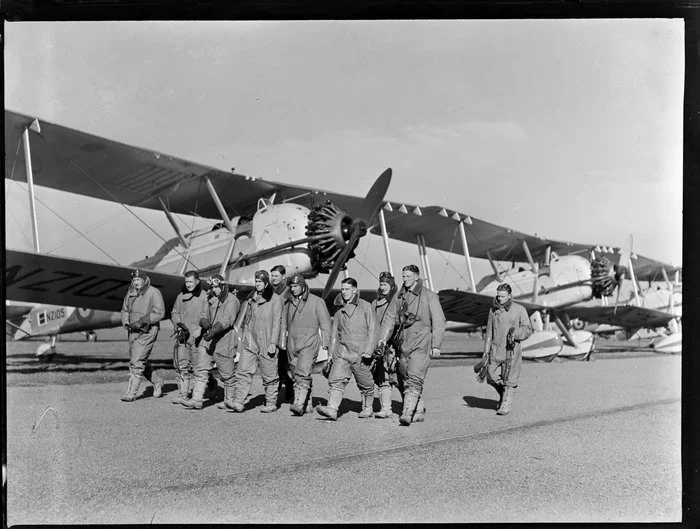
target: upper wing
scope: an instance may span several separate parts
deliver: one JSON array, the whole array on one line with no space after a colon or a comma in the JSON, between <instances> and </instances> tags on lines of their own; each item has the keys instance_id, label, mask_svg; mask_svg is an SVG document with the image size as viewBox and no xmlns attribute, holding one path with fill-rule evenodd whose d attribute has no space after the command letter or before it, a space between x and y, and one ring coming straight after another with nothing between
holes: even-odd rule
<instances>
[{"instance_id":1,"label":"upper wing","mask_svg":"<svg viewBox=\"0 0 700 529\"><path fill-rule=\"evenodd\" d=\"M548 248L560 255L578 254L588 258L591 250L597 249L599 256L602 248L598 245L584 244L553 240L527 234L478 219L459 212L453 211L437 206L419 206L395 203L388 203L384 209L387 234L391 238L415 244L419 235L423 236L427 246L442 251L459 254L463 253L459 224L463 224L471 258L488 258L489 253L494 260L507 261L527 262L528 258L522 243L526 242L533 259L537 261L543 258ZM646 257L636 255L633 259L635 276L641 280L660 280L662 267L669 275L681 269ZM604 254L613 264L617 264L620 254L619 246ZM381 234L380 226L374 226L371 231L376 234Z\"/></svg>"},{"instance_id":2,"label":"upper wing","mask_svg":"<svg viewBox=\"0 0 700 529\"><path fill-rule=\"evenodd\" d=\"M258 199L276 194L276 202L290 200L310 208L317 203L331 200L339 207L351 213L356 212L362 203L362 198L258 179L214 168L150 150L132 146L45 121L39 121L40 132L29 129L34 184L68 192L145 208L160 209L159 197L163 199L172 212L214 218L220 217L217 207L207 191L205 177L210 179L229 214L248 215L255 212ZM23 131L35 119L29 116L5 110L5 176L26 181L25 161L21 144Z\"/></svg>"},{"instance_id":3,"label":"upper wing","mask_svg":"<svg viewBox=\"0 0 700 529\"><path fill-rule=\"evenodd\" d=\"M287 200L309 207L329 199L339 207L351 213L360 211L363 198L254 178L214 168L157 152L124 144L59 125L40 120L40 132L29 130L35 184L69 192L135 206L157 209L161 208L158 198L162 198L172 212L218 218L218 210L206 189L205 176L212 182L226 208L235 214L244 215L254 213L259 198L276 194L276 202ZM386 203L384 213L389 237L416 244L416 237L422 234L428 247L459 254L463 252L458 225L463 222L471 257L488 258L487 251L495 260L524 262L528 259L522 243L526 242L534 259L541 260L548 248L561 255L574 253L584 255L598 246L546 239L506 228L436 206L419 207L414 205ZM6 176L22 180L26 179L20 136L32 121L32 117L5 110L5 126ZM680 269L639 255L634 263L636 277L641 280L659 280L662 266L669 275ZM613 253L605 254L613 263L617 263L619 247ZM381 231L376 225L371 231L377 235Z\"/></svg>"},{"instance_id":4,"label":"upper wing","mask_svg":"<svg viewBox=\"0 0 700 529\"><path fill-rule=\"evenodd\" d=\"M565 312L572 318L578 318L584 321L595 323L602 323L629 328L643 327L650 328L665 327L674 316L666 312L640 307L629 305L622 306L618 306L616 312L614 306L583 307L578 307L574 306L567 308Z\"/></svg>"}]
</instances>

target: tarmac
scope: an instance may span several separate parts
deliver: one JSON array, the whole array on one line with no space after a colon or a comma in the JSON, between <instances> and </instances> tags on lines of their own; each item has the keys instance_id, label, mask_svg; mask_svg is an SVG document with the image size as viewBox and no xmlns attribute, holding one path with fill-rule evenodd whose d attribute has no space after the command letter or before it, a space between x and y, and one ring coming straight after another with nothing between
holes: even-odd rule
<instances>
[{"instance_id":1,"label":"tarmac","mask_svg":"<svg viewBox=\"0 0 700 529\"><path fill-rule=\"evenodd\" d=\"M681 518L681 355L602 356L592 362L525 363L510 416L496 416L496 391L476 381L472 368L475 360L433 360L425 385L426 422L399 426L400 398L395 389L392 419L358 419L361 397L353 381L348 386L337 423L315 414L293 417L285 404L274 414L260 414L262 386L259 376L254 379L253 397L242 415L223 411L212 404L197 412L170 403L176 391L170 369L165 398L153 399L150 383L133 404L119 401L126 387L126 369L117 369L102 381L100 370L60 372L60 383L44 373L7 374L7 508L9 524L283 523L460 522L679 522ZM314 404L325 403L328 382L320 375L314 375ZM31 366L34 359L16 360L24 353L8 347L8 364ZM95 344L64 345L85 351ZM122 343L101 344L113 350Z\"/></svg>"}]
</instances>

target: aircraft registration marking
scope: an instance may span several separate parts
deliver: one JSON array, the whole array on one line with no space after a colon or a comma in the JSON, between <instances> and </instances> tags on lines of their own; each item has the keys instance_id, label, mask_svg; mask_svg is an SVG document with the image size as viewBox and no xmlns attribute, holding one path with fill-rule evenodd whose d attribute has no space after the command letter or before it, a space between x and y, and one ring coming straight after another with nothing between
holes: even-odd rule
<instances>
[{"instance_id":1,"label":"aircraft registration marking","mask_svg":"<svg viewBox=\"0 0 700 529\"><path fill-rule=\"evenodd\" d=\"M65 293L69 292L74 295L92 298L104 296L118 289L125 291L126 287L130 284L130 280L124 280L108 278L99 278L93 275L86 277L79 273L69 272L58 270L52 270L48 272L56 277L30 282L26 279L48 271L43 268L38 268L20 276L24 268L20 265L14 265L6 269L6 287L15 286L20 289L42 292L50 292L54 289L44 287L73 279L79 278L79 280L54 292ZM111 295L105 299L120 301L123 297L115 297ZM101 289L94 290L99 286L105 286Z\"/></svg>"}]
</instances>

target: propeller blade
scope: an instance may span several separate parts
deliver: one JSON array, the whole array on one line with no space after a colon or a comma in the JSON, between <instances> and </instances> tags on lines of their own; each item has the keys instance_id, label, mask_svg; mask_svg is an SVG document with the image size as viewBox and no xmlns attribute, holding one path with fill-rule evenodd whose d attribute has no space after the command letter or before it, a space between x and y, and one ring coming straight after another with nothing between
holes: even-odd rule
<instances>
[{"instance_id":1,"label":"propeller blade","mask_svg":"<svg viewBox=\"0 0 700 529\"><path fill-rule=\"evenodd\" d=\"M620 295L624 281L625 277L625 273L624 269L623 269L619 277L617 287L617 291L616 300L615 302L613 314L616 314L616 312L618 305L620 297Z\"/></svg>"},{"instance_id":2,"label":"propeller blade","mask_svg":"<svg viewBox=\"0 0 700 529\"><path fill-rule=\"evenodd\" d=\"M369 226L381 207L391 181L392 173L392 168L387 168L377 179L367 194L358 212L358 217L365 220Z\"/></svg>"},{"instance_id":3,"label":"propeller blade","mask_svg":"<svg viewBox=\"0 0 700 529\"><path fill-rule=\"evenodd\" d=\"M633 236L631 233L626 239L624 244L621 250L620 257L618 262L618 266L626 268L630 266L630 262L632 251L633 240Z\"/></svg>"},{"instance_id":4,"label":"propeller blade","mask_svg":"<svg viewBox=\"0 0 700 529\"><path fill-rule=\"evenodd\" d=\"M351 236L339 257L336 260L333 268L330 273L322 294L322 299L325 301L329 294L342 268L345 264L351 251L355 243L362 235L360 229L354 228Z\"/></svg>"},{"instance_id":5,"label":"propeller blade","mask_svg":"<svg viewBox=\"0 0 700 529\"><path fill-rule=\"evenodd\" d=\"M633 236L631 233L626 239L621 251L617 267L617 294L613 314L615 314L618 306L621 292L628 270L631 265L631 257L633 240Z\"/></svg>"},{"instance_id":6,"label":"propeller blade","mask_svg":"<svg viewBox=\"0 0 700 529\"><path fill-rule=\"evenodd\" d=\"M323 292L322 297L325 300L330 292L342 268L346 263L350 254L358 240L367 233L367 227L372 221L381 207L391 181L392 173L392 168L387 168L377 179L372 186L358 209L356 217L351 227L351 235L344 247L341 254L336 258L334 266L330 273Z\"/></svg>"}]
</instances>

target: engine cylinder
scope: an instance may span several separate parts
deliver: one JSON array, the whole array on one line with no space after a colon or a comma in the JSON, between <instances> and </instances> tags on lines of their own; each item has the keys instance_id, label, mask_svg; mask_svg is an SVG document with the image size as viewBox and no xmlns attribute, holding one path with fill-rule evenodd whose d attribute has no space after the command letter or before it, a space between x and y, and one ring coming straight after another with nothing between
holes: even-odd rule
<instances>
[{"instance_id":1,"label":"engine cylinder","mask_svg":"<svg viewBox=\"0 0 700 529\"><path fill-rule=\"evenodd\" d=\"M611 295L615 288L616 283L611 262L606 257L596 257L591 263L591 274L593 297L600 298Z\"/></svg>"},{"instance_id":2,"label":"engine cylinder","mask_svg":"<svg viewBox=\"0 0 700 529\"><path fill-rule=\"evenodd\" d=\"M307 244L311 255L312 265L316 273L327 273L331 270L350 238L352 230L353 218L329 201L315 206L309 214L306 229L306 236L315 238ZM351 251L347 259L354 257L354 251ZM356 242L352 250L357 246Z\"/></svg>"}]
</instances>

